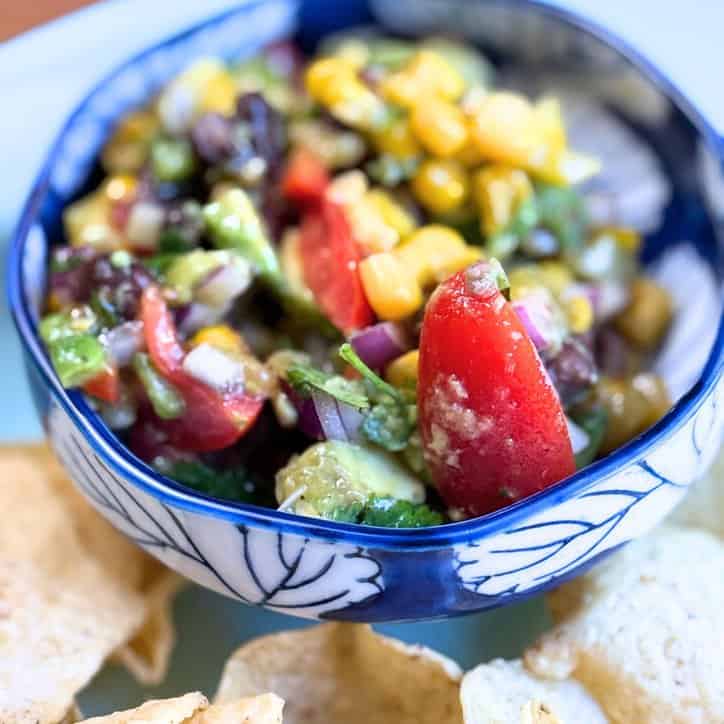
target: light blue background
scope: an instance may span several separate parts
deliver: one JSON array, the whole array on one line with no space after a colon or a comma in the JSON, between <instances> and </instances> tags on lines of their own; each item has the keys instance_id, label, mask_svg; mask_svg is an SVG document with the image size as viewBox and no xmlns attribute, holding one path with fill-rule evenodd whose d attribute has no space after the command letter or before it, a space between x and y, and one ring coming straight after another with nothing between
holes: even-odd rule
<instances>
[{"instance_id":1,"label":"light blue background","mask_svg":"<svg viewBox=\"0 0 724 724\"><path fill-rule=\"evenodd\" d=\"M97 79L130 54L209 15L238 4L238 0L174 0L108 0L0 45L0 86L3 90L0 118L0 238L3 248L17 217L21 205L50 142L68 113ZM675 0L572 0L562 4L580 11L628 39L667 72L721 131L724 127L724 95L721 90L721 33L724 26L724 1L702 0L694 3ZM237 645L253 635L301 624L293 619L239 605L198 588L190 588L179 597L175 612L181 635L167 682L155 691L142 692L126 673L112 667L102 673L81 699L85 714L101 713L137 704L143 697L175 694L196 688L212 695L224 660ZM453 655L465 667L497 655L512 656L546 624L541 600L537 599L508 609L444 623L379 627L385 631L410 641L420 641ZM3 290L0 312L0 333L4 341L0 361L0 398L4 402L0 423L0 440L14 441L38 438L41 432L32 410Z\"/></svg>"}]
</instances>

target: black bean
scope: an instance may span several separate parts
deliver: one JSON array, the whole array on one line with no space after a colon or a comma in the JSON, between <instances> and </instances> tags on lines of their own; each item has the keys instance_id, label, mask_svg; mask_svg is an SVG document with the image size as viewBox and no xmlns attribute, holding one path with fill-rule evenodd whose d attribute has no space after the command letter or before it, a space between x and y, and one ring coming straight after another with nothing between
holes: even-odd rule
<instances>
[{"instance_id":1,"label":"black bean","mask_svg":"<svg viewBox=\"0 0 724 724\"><path fill-rule=\"evenodd\" d=\"M285 129L282 117L265 99L261 93L255 92L241 95L237 101L236 118L248 125L250 141L257 155L263 158L272 172L276 170L280 164L285 144Z\"/></svg>"},{"instance_id":2,"label":"black bean","mask_svg":"<svg viewBox=\"0 0 724 724\"><path fill-rule=\"evenodd\" d=\"M547 371L561 399L562 404L566 407L581 398L598 379L598 371L591 351L581 340L575 337L569 337L563 344L558 354L553 358L547 361Z\"/></svg>"},{"instance_id":3,"label":"black bean","mask_svg":"<svg viewBox=\"0 0 724 724\"><path fill-rule=\"evenodd\" d=\"M123 320L130 320L136 318L141 295L144 289L155 280L142 264L134 261L127 265L116 265L111 262L110 256L103 256L95 261L90 274L88 294L93 294L102 299L106 305L112 305L113 310L118 317Z\"/></svg>"}]
</instances>

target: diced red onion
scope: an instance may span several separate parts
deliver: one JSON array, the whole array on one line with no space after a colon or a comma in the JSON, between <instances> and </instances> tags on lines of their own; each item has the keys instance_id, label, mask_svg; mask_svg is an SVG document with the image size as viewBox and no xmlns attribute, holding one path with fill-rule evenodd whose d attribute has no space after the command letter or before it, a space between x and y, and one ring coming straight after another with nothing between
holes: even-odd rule
<instances>
[{"instance_id":1,"label":"diced red onion","mask_svg":"<svg viewBox=\"0 0 724 724\"><path fill-rule=\"evenodd\" d=\"M579 453L587 447L590 441L588 433L567 416L566 418L569 435L574 455Z\"/></svg>"},{"instance_id":2,"label":"diced red onion","mask_svg":"<svg viewBox=\"0 0 724 724\"><path fill-rule=\"evenodd\" d=\"M352 442L359 441L359 431L363 418L362 414L355 408L341 402L329 394L320 391L312 394L311 398L325 439Z\"/></svg>"},{"instance_id":3,"label":"diced red onion","mask_svg":"<svg viewBox=\"0 0 724 724\"><path fill-rule=\"evenodd\" d=\"M364 362L372 369L381 369L389 362L410 349L409 341L402 327L392 322L381 322L354 333L350 338L350 342L355 351Z\"/></svg>"},{"instance_id":4,"label":"diced red onion","mask_svg":"<svg viewBox=\"0 0 724 724\"><path fill-rule=\"evenodd\" d=\"M225 354L211 345L203 343L195 347L185 355L182 368L190 375L207 385L220 391L228 390L233 387L242 385L244 380L242 366L238 361Z\"/></svg>"},{"instance_id":5,"label":"diced red onion","mask_svg":"<svg viewBox=\"0 0 724 724\"><path fill-rule=\"evenodd\" d=\"M199 302L195 302L175 309L175 319L177 327L183 335L188 335L192 334L203 327L212 325L218 323L228 310L228 307L220 308L213 308Z\"/></svg>"},{"instance_id":6,"label":"diced red onion","mask_svg":"<svg viewBox=\"0 0 724 724\"><path fill-rule=\"evenodd\" d=\"M562 324L556 319L556 315L551 303L544 294L534 292L513 303L513 307L524 326L533 343L538 351L545 354L555 354L560 347L565 331Z\"/></svg>"},{"instance_id":7,"label":"diced red onion","mask_svg":"<svg viewBox=\"0 0 724 724\"><path fill-rule=\"evenodd\" d=\"M146 346L143 331L143 322L136 320L123 323L109 330L103 335L102 340L110 357L118 367L124 367L130 363L134 354L142 350Z\"/></svg>"},{"instance_id":8,"label":"diced red onion","mask_svg":"<svg viewBox=\"0 0 724 724\"><path fill-rule=\"evenodd\" d=\"M280 383L282 389L296 408L298 415L298 420L297 425L303 433L313 439L320 440L324 440L324 434L313 401L310 397L303 397L285 380L281 378Z\"/></svg>"},{"instance_id":9,"label":"diced red onion","mask_svg":"<svg viewBox=\"0 0 724 724\"><path fill-rule=\"evenodd\" d=\"M226 305L246 290L250 285L252 278L251 266L245 260L239 259L231 263L223 265L211 271L195 288L194 294L198 301L212 308L218 308Z\"/></svg>"},{"instance_id":10,"label":"diced red onion","mask_svg":"<svg viewBox=\"0 0 724 724\"><path fill-rule=\"evenodd\" d=\"M150 201L138 201L132 206L127 219L125 232L129 242L136 249L143 251L154 251L158 243L165 219L165 210L160 204Z\"/></svg>"}]
</instances>

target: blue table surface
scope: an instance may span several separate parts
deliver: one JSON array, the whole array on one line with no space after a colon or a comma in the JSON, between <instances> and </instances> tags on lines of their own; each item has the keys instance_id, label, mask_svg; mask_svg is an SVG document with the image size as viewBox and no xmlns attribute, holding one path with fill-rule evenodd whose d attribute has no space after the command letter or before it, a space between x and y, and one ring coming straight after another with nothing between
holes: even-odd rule
<instances>
[{"instance_id":1,"label":"blue table surface","mask_svg":"<svg viewBox=\"0 0 724 724\"><path fill-rule=\"evenodd\" d=\"M4 90L0 152L4 170L0 182L0 243L5 245L25 196L49 144L67 114L92 84L126 56L208 15L237 4L239 0L177 0L173 3L147 3L140 0L108 0L0 45L0 85ZM308 624L281 615L242 606L193 586L179 596L175 609L180 638L166 683L156 689L143 691L124 670L108 666L81 696L82 708L89 715L135 705L148 696L166 696L197 689L212 695L225 658L239 644L255 635ZM721 59L720 30L724 25L724 3L714 0L697 3L694 15L691 4L673 0L639 0L635 3L618 0L570 0L563 4L581 11L626 38L659 64L708 116L716 127L724 130L724 96L719 92L717 68ZM539 598L509 608L447 622L379 626L382 631L411 642L422 642L454 657L464 668L495 656L514 656L547 625L543 603ZM36 440L42 433L33 412L3 289L0 305L0 333L5 341L0 359L0 389L6 413L0 417L0 441Z\"/></svg>"}]
</instances>

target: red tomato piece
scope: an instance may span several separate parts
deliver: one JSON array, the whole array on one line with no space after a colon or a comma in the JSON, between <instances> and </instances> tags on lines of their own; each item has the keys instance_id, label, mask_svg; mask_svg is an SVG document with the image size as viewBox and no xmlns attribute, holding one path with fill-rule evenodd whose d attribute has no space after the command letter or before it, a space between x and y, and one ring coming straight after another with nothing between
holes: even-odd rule
<instances>
[{"instance_id":1,"label":"red tomato piece","mask_svg":"<svg viewBox=\"0 0 724 724\"><path fill-rule=\"evenodd\" d=\"M111 365L107 365L104 371L94 377L83 385L84 392L98 399L111 403L115 403L119 401L120 397L120 380L118 371L116 367Z\"/></svg>"},{"instance_id":2,"label":"red tomato piece","mask_svg":"<svg viewBox=\"0 0 724 724\"><path fill-rule=\"evenodd\" d=\"M287 164L282 181L282 192L285 197L303 207L316 206L320 204L329 181L327 170L321 160L307 149L298 148L291 156Z\"/></svg>"},{"instance_id":3,"label":"red tomato piece","mask_svg":"<svg viewBox=\"0 0 724 724\"><path fill-rule=\"evenodd\" d=\"M440 285L428 302L421 331L418 385L418 409L425 457L445 503L473 516L496 510L552 485L575 471L575 462L563 410L559 398L527 333L512 307L500 293L487 263L482 262L454 275Z\"/></svg>"},{"instance_id":4,"label":"red tomato piece","mask_svg":"<svg viewBox=\"0 0 724 724\"><path fill-rule=\"evenodd\" d=\"M166 434L170 443L183 449L198 452L220 450L233 444L249 430L262 410L264 398L260 396L252 396L240 391L220 392L206 385L187 373L182 366L185 352L178 339L173 319L159 288L154 285L144 290L141 302L141 317L144 323L144 333L148 350L154 364L161 373L176 386L183 397L186 407L184 413L175 420L157 420L154 425Z\"/></svg>"},{"instance_id":5,"label":"red tomato piece","mask_svg":"<svg viewBox=\"0 0 724 724\"><path fill-rule=\"evenodd\" d=\"M374 321L374 314L365 296L358 269L360 253L352 237L350 228L342 208L329 200L324 199L319 210L309 211L305 217L301 228L299 246L304 278L322 311L332 323L346 334L369 325Z\"/></svg>"}]
</instances>

